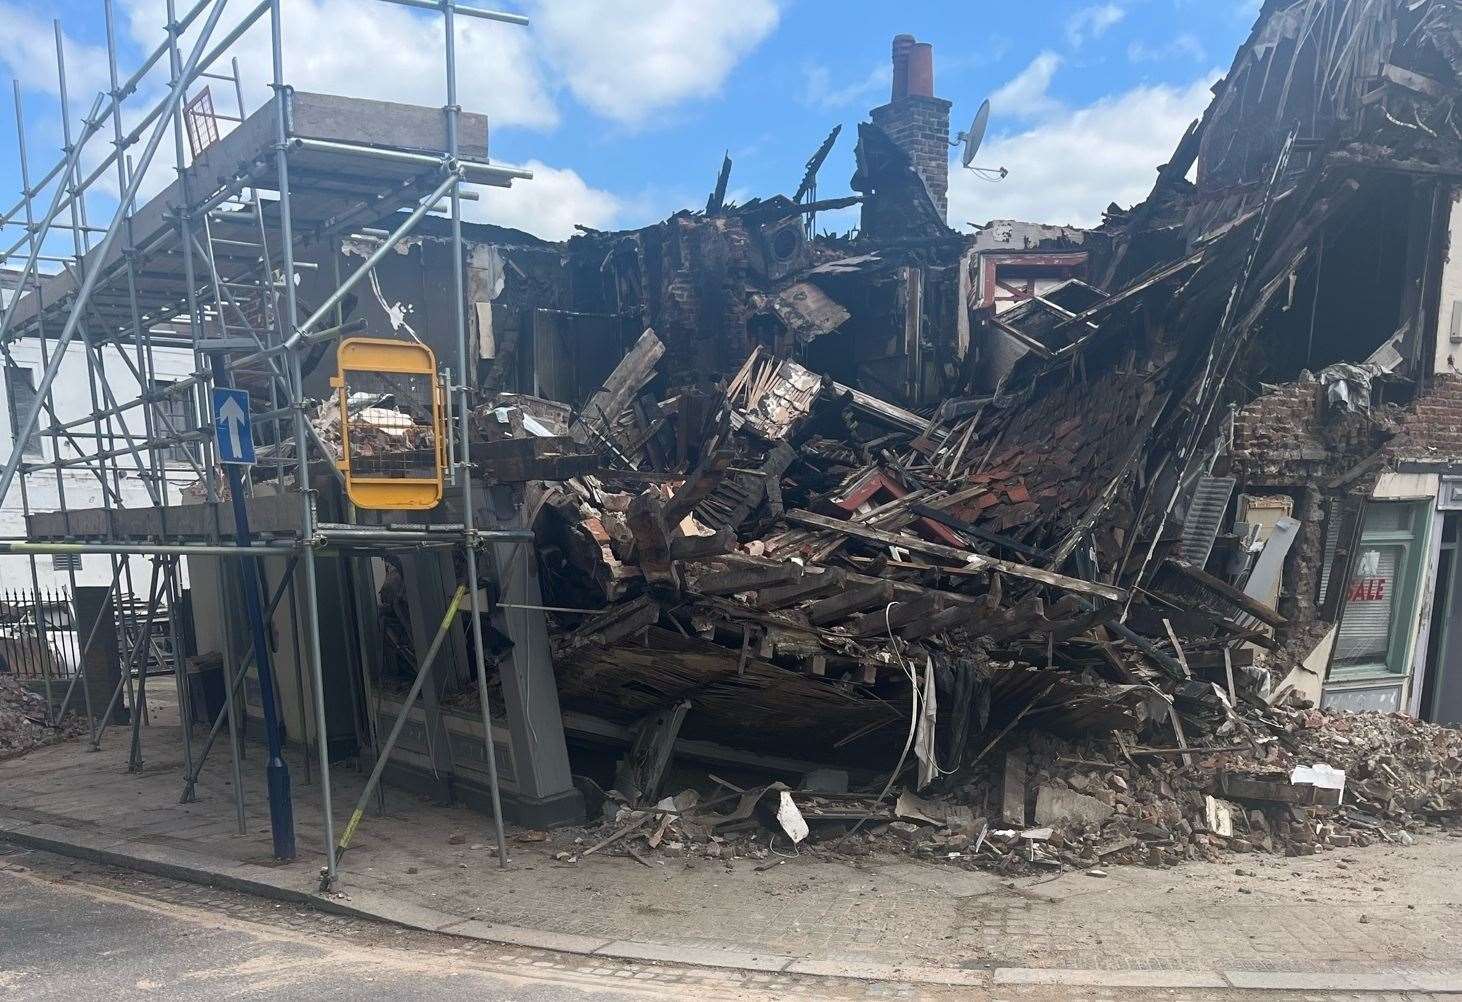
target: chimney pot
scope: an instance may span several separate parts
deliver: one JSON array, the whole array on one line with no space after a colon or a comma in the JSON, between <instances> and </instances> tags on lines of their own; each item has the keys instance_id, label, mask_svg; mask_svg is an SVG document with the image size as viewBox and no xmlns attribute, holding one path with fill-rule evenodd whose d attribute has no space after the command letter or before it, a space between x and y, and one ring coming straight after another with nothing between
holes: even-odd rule
<instances>
[{"instance_id":1,"label":"chimney pot","mask_svg":"<svg viewBox=\"0 0 1462 1002\"><path fill-rule=\"evenodd\" d=\"M892 45L892 81L891 100L897 101L909 94L909 59L910 51L916 44L914 36L910 34L901 34L894 37Z\"/></svg>"},{"instance_id":2,"label":"chimney pot","mask_svg":"<svg viewBox=\"0 0 1462 1002\"><path fill-rule=\"evenodd\" d=\"M934 97L934 81L933 48L931 43L914 43L908 53L906 89L908 96Z\"/></svg>"}]
</instances>

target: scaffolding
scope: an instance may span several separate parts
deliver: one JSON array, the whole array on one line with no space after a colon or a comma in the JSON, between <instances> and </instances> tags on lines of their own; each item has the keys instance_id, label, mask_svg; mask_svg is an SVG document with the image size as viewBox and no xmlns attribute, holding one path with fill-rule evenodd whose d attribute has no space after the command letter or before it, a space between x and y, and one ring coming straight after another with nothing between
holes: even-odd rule
<instances>
[{"instance_id":1,"label":"scaffolding","mask_svg":"<svg viewBox=\"0 0 1462 1002\"><path fill-rule=\"evenodd\" d=\"M20 87L15 87L22 196L0 216L0 231L23 229L2 260L25 260L0 320L0 361L15 365L11 347L22 338L39 342L42 372L29 408L17 416L13 449L0 474L0 498L16 483L28 527L32 478L55 478L62 532L51 536L0 539L0 553L29 557L32 592L41 593L35 559L45 554L105 554L111 570L108 593L118 601L134 643L107 710L135 683L131 706L145 707L146 663L171 657L182 723L186 801L210 747L227 727L240 831L245 817L238 748L238 692L256 645L236 658L225 643L225 706L202 749L194 748L179 636L180 559L286 557L288 569L269 594L268 614L288 600L303 628L301 698L312 705L328 885L337 869L316 570L317 551L337 548L370 555L405 545L452 547L461 554L468 582L478 582L479 548L532 539L525 530L476 528L469 420L475 378L467 331L462 220L463 185L507 186L531 173L490 163L484 145L463 144L457 80L457 17L525 25L528 19L442 0L365 0L428 11L441 20L445 100L440 109L401 107L386 128L375 121L380 103L300 93L287 84L281 0L259 0L234 22L224 21L227 0L199 0L180 14L168 0L165 36L128 78L120 78L112 1L104 0L109 89L98 95L73 135L62 28L55 23L62 157L36 179L31 179ZM352 506L344 522L320 521L311 463L339 476L334 459L308 419L302 355L349 332L342 307L346 295L433 210L444 203L449 214L456 357L447 369L449 480L461 499L460 523L415 533L362 524ZM240 533L233 543L219 527L226 485L209 422L190 427L168 404L188 401L199 420L210 413L211 392L241 379L266 388L269 407L248 417L270 442L278 492L292 471L298 526L291 534ZM329 276L333 291L306 317L297 298L300 241L339 238L385 220L394 226L351 274ZM481 622L480 588L468 587L466 595L500 863L507 863ZM268 24L272 98L249 114L231 49L254 24ZM62 420L52 391L64 358L79 351L85 356L90 413ZM102 523L68 509L63 470L85 470L101 487ZM148 539L118 528L130 518L120 490L123 476L139 478L150 499ZM177 177L162 193L139 205L139 193L170 132ZM204 504L184 505L166 470L169 457L181 456L204 491ZM159 389L155 350L191 352L192 373ZM99 747L110 717L80 686L93 748ZM54 680L40 657L46 690L66 682L58 714L71 710L80 670ZM166 94L138 108L140 84L166 65ZM137 560L148 562L146 600L130 607ZM51 442L50 458L30 462L22 446L34 434ZM141 712L131 713L131 768L141 768ZM88 201L116 202L105 226L89 224ZM237 116L217 112L213 84L234 92ZM135 396L109 377L109 355L139 388ZM82 659L98 633L99 617L79 645ZM74 564L66 564L72 591L77 591ZM229 615L219 576L219 606Z\"/></svg>"}]
</instances>

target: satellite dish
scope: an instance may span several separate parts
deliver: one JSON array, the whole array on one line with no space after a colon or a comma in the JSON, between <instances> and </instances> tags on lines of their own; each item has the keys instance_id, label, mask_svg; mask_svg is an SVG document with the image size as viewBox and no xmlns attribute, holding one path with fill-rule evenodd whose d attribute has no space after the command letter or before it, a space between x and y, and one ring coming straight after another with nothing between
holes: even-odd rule
<instances>
[{"instance_id":1,"label":"satellite dish","mask_svg":"<svg viewBox=\"0 0 1462 1002\"><path fill-rule=\"evenodd\" d=\"M950 146L963 144L961 159L962 166L986 181L997 182L1003 180L1008 176L1009 172L1005 167L989 168L974 166L973 162L980 149L987 130L991 108L990 102L987 98L978 109L967 131L959 133L955 139L950 142Z\"/></svg>"},{"instance_id":2,"label":"satellite dish","mask_svg":"<svg viewBox=\"0 0 1462 1002\"><path fill-rule=\"evenodd\" d=\"M981 105L974 117L967 131L960 134L959 141L963 141L963 149L961 159L962 165L966 168L970 167L983 141L986 131L990 114L990 102L987 98Z\"/></svg>"}]
</instances>

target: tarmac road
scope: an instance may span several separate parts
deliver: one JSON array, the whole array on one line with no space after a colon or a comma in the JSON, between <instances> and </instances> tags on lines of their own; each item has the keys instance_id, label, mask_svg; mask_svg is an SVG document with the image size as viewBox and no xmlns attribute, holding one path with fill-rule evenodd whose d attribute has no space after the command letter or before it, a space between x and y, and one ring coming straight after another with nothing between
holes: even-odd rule
<instances>
[{"instance_id":1,"label":"tarmac road","mask_svg":"<svg viewBox=\"0 0 1462 1002\"><path fill-rule=\"evenodd\" d=\"M37 853L9 853L0 845L0 999L231 999L235 998L412 999L448 996L552 1002L567 1000L643 998L645 993L620 989L617 978L537 969L522 957L507 961L493 950L470 951L449 937L419 937L386 927L295 909L207 888L178 885Z\"/></svg>"},{"instance_id":2,"label":"tarmac road","mask_svg":"<svg viewBox=\"0 0 1462 1002\"><path fill-rule=\"evenodd\" d=\"M749 1000L958 999L964 1002L1244 1002L1261 998L1269 1002L1418 1002L1456 996L1359 992L1250 992L1231 990L1151 990L1111 987L1006 986L985 990L724 970L552 954L421 932L18 848L0 842L0 1000L181 999L413 999L449 997L540 1002L641 999L708 999Z\"/></svg>"}]
</instances>

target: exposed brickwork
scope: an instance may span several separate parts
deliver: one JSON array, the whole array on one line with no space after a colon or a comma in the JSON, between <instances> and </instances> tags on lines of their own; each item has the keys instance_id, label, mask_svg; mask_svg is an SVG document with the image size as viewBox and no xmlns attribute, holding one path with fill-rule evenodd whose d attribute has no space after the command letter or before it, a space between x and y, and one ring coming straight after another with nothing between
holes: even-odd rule
<instances>
[{"instance_id":1,"label":"exposed brickwork","mask_svg":"<svg viewBox=\"0 0 1462 1002\"><path fill-rule=\"evenodd\" d=\"M950 102L940 98L914 95L903 97L870 111L872 122L883 129L910 157L917 172L923 179L942 218L947 219L948 200L949 130Z\"/></svg>"},{"instance_id":2,"label":"exposed brickwork","mask_svg":"<svg viewBox=\"0 0 1462 1002\"><path fill-rule=\"evenodd\" d=\"M1320 430L1321 385L1317 382L1299 382L1280 386L1235 412L1233 432L1233 465L1235 474L1242 480L1273 480L1302 481L1317 472L1330 456Z\"/></svg>"},{"instance_id":3,"label":"exposed brickwork","mask_svg":"<svg viewBox=\"0 0 1462 1002\"><path fill-rule=\"evenodd\" d=\"M1462 463L1462 375L1450 373L1435 376L1432 383L1399 420L1395 437L1388 443L1387 452L1393 462L1405 460L1416 461Z\"/></svg>"},{"instance_id":4,"label":"exposed brickwork","mask_svg":"<svg viewBox=\"0 0 1462 1002\"><path fill-rule=\"evenodd\" d=\"M1310 380L1277 386L1234 413L1233 448L1225 469L1239 480L1239 490L1257 494L1283 492L1296 498L1295 515L1302 524L1286 566L1279 611L1290 621L1289 639L1309 636L1318 612L1316 598L1323 561L1326 513L1329 500L1341 494L1370 494L1378 474L1403 462L1462 463L1462 375L1440 375L1409 405L1375 404L1369 413L1356 414L1326 405L1322 384ZM1364 475L1330 486L1378 453L1382 461Z\"/></svg>"}]
</instances>

